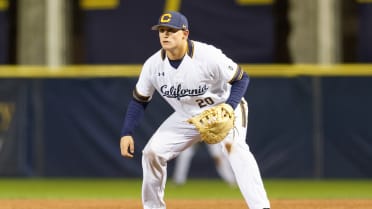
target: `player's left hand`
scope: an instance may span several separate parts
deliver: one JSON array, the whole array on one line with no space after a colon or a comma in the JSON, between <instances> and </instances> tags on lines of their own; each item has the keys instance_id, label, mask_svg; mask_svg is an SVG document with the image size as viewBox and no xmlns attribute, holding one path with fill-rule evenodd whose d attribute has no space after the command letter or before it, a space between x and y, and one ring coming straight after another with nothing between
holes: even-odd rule
<instances>
[{"instance_id":1,"label":"player's left hand","mask_svg":"<svg viewBox=\"0 0 372 209\"><path fill-rule=\"evenodd\" d=\"M201 140L208 144L214 144L218 143L223 140L234 126L235 117L234 110L229 104L223 103L216 106L212 107L193 117L188 120L189 123L194 125L199 132L201 137Z\"/></svg>"},{"instance_id":2,"label":"player's left hand","mask_svg":"<svg viewBox=\"0 0 372 209\"><path fill-rule=\"evenodd\" d=\"M134 150L134 141L132 136L123 136L120 141L120 142L121 155L124 157L133 158Z\"/></svg>"}]
</instances>

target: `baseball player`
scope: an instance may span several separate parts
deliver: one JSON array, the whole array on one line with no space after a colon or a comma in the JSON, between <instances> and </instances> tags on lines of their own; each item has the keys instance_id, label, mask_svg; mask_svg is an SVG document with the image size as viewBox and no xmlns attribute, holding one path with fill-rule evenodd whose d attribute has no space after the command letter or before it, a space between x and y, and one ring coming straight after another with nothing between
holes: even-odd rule
<instances>
[{"instance_id":1,"label":"baseball player","mask_svg":"<svg viewBox=\"0 0 372 209\"><path fill-rule=\"evenodd\" d=\"M153 26L152 30L158 31L161 48L144 62L140 76L133 91L133 97L128 106L121 135L120 144L122 156L130 158L134 157L134 141L132 134L143 115L146 107L151 101L152 96L156 90L175 111L164 121L149 140L142 152L143 181L142 186L142 203L144 209L165 209L164 193L167 177L167 162L176 157L184 150L201 140L200 133L194 126L186 121L208 109L220 105L229 105L233 108L235 117L234 127L218 145L227 156L235 175L237 184L244 198L250 209L269 209L270 205L261 177L259 169L255 159L246 143L247 120L248 112L247 103L243 97L246 91L249 81L248 75L232 60L225 55L222 51L211 45L188 39L189 31L188 22L185 16L178 12L171 11L161 15L157 24Z\"/></svg>"},{"instance_id":2,"label":"baseball player","mask_svg":"<svg viewBox=\"0 0 372 209\"><path fill-rule=\"evenodd\" d=\"M227 157L218 144L208 144L207 147L208 151L213 159L216 167L217 172L224 181L232 187L236 187L236 182L235 177ZM195 153L198 148L196 144L181 152L175 161L175 165L173 173L173 182L177 185L182 185L186 183L187 177L192 159Z\"/></svg>"}]
</instances>

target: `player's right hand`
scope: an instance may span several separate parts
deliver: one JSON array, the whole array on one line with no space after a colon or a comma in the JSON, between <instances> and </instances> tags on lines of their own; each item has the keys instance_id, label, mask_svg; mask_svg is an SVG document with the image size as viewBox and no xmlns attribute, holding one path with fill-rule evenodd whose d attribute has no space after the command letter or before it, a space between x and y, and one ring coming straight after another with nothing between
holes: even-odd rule
<instances>
[{"instance_id":1,"label":"player's right hand","mask_svg":"<svg viewBox=\"0 0 372 209\"><path fill-rule=\"evenodd\" d=\"M123 136L120 141L121 156L122 155L124 157L133 158L134 150L134 141L132 136Z\"/></svg>"}]
</instances>

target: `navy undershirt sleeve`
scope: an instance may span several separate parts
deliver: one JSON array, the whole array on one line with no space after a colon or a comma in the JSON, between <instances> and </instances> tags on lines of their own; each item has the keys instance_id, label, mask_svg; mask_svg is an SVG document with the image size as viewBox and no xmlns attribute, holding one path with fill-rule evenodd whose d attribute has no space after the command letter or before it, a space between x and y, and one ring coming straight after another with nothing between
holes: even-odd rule
<instances>
[{"instance_id":1,"label":"navy undershirt sleeve","mask_svg":"<svg viewBox=\"0 0 372 209\"><path fill-rule=\"evenodd\" d=\"M132 135L133 133L133 131L138 124L139 122L142 118L144 114L146 108L148 104L147 102L140 102L134 99L133 99L129 102L128 106L124 121L124 123L121 132L121 136Z\"/></svg>"},{"instance_id":2,"label":"navy undershirt sleeve","mask_svg":"<svg viewBox=\"0 0 372 209\"><path fill-rule=\"evenodd\" d=\"M245 93L247 89L249 82L249 78L247 74L245 73L243 73L242 79L236 81L232 83L232 85L230 95L226 102L226 103L230 105L235 109L241 100Z\"/></svg>"}]
</instances>

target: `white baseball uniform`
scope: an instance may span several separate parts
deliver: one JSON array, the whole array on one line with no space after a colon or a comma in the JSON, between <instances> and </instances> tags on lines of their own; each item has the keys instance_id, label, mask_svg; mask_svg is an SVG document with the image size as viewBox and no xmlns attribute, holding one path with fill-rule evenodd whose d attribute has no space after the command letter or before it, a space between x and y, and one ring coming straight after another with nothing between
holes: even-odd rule
<instances>
[{"instance_id":1,"label":"white baseball uniform","mask_svg":"<svg viewBox=\"0 0 372 209\"><path fill-rule=\"evenodd\" d=\"M165 209L164 192L167 176L167 162L177 156L184 150L200 140L199 132L190 124L186 120L200 113L204 110L226 101L230 94L231 85L229 83L236 75L239 68L237 64L225 55L218 49L211 45L195 41L188 41L188 52L177 69L172 67L163 50L159 50L144 63L134 94L135 98L151 98L155 90L170 104L174 111L160 126L148 142L143 151L142 159L143 173L142 198L144 209ZM218 144L222 150L227 156L235 175L237 183L250 209L256 209L271 208L268 200L256 161L249 149L246 140L248 109L246 101L243 99L235 110L235 126L224 140Z\"/></svg>"}]
</instances>

